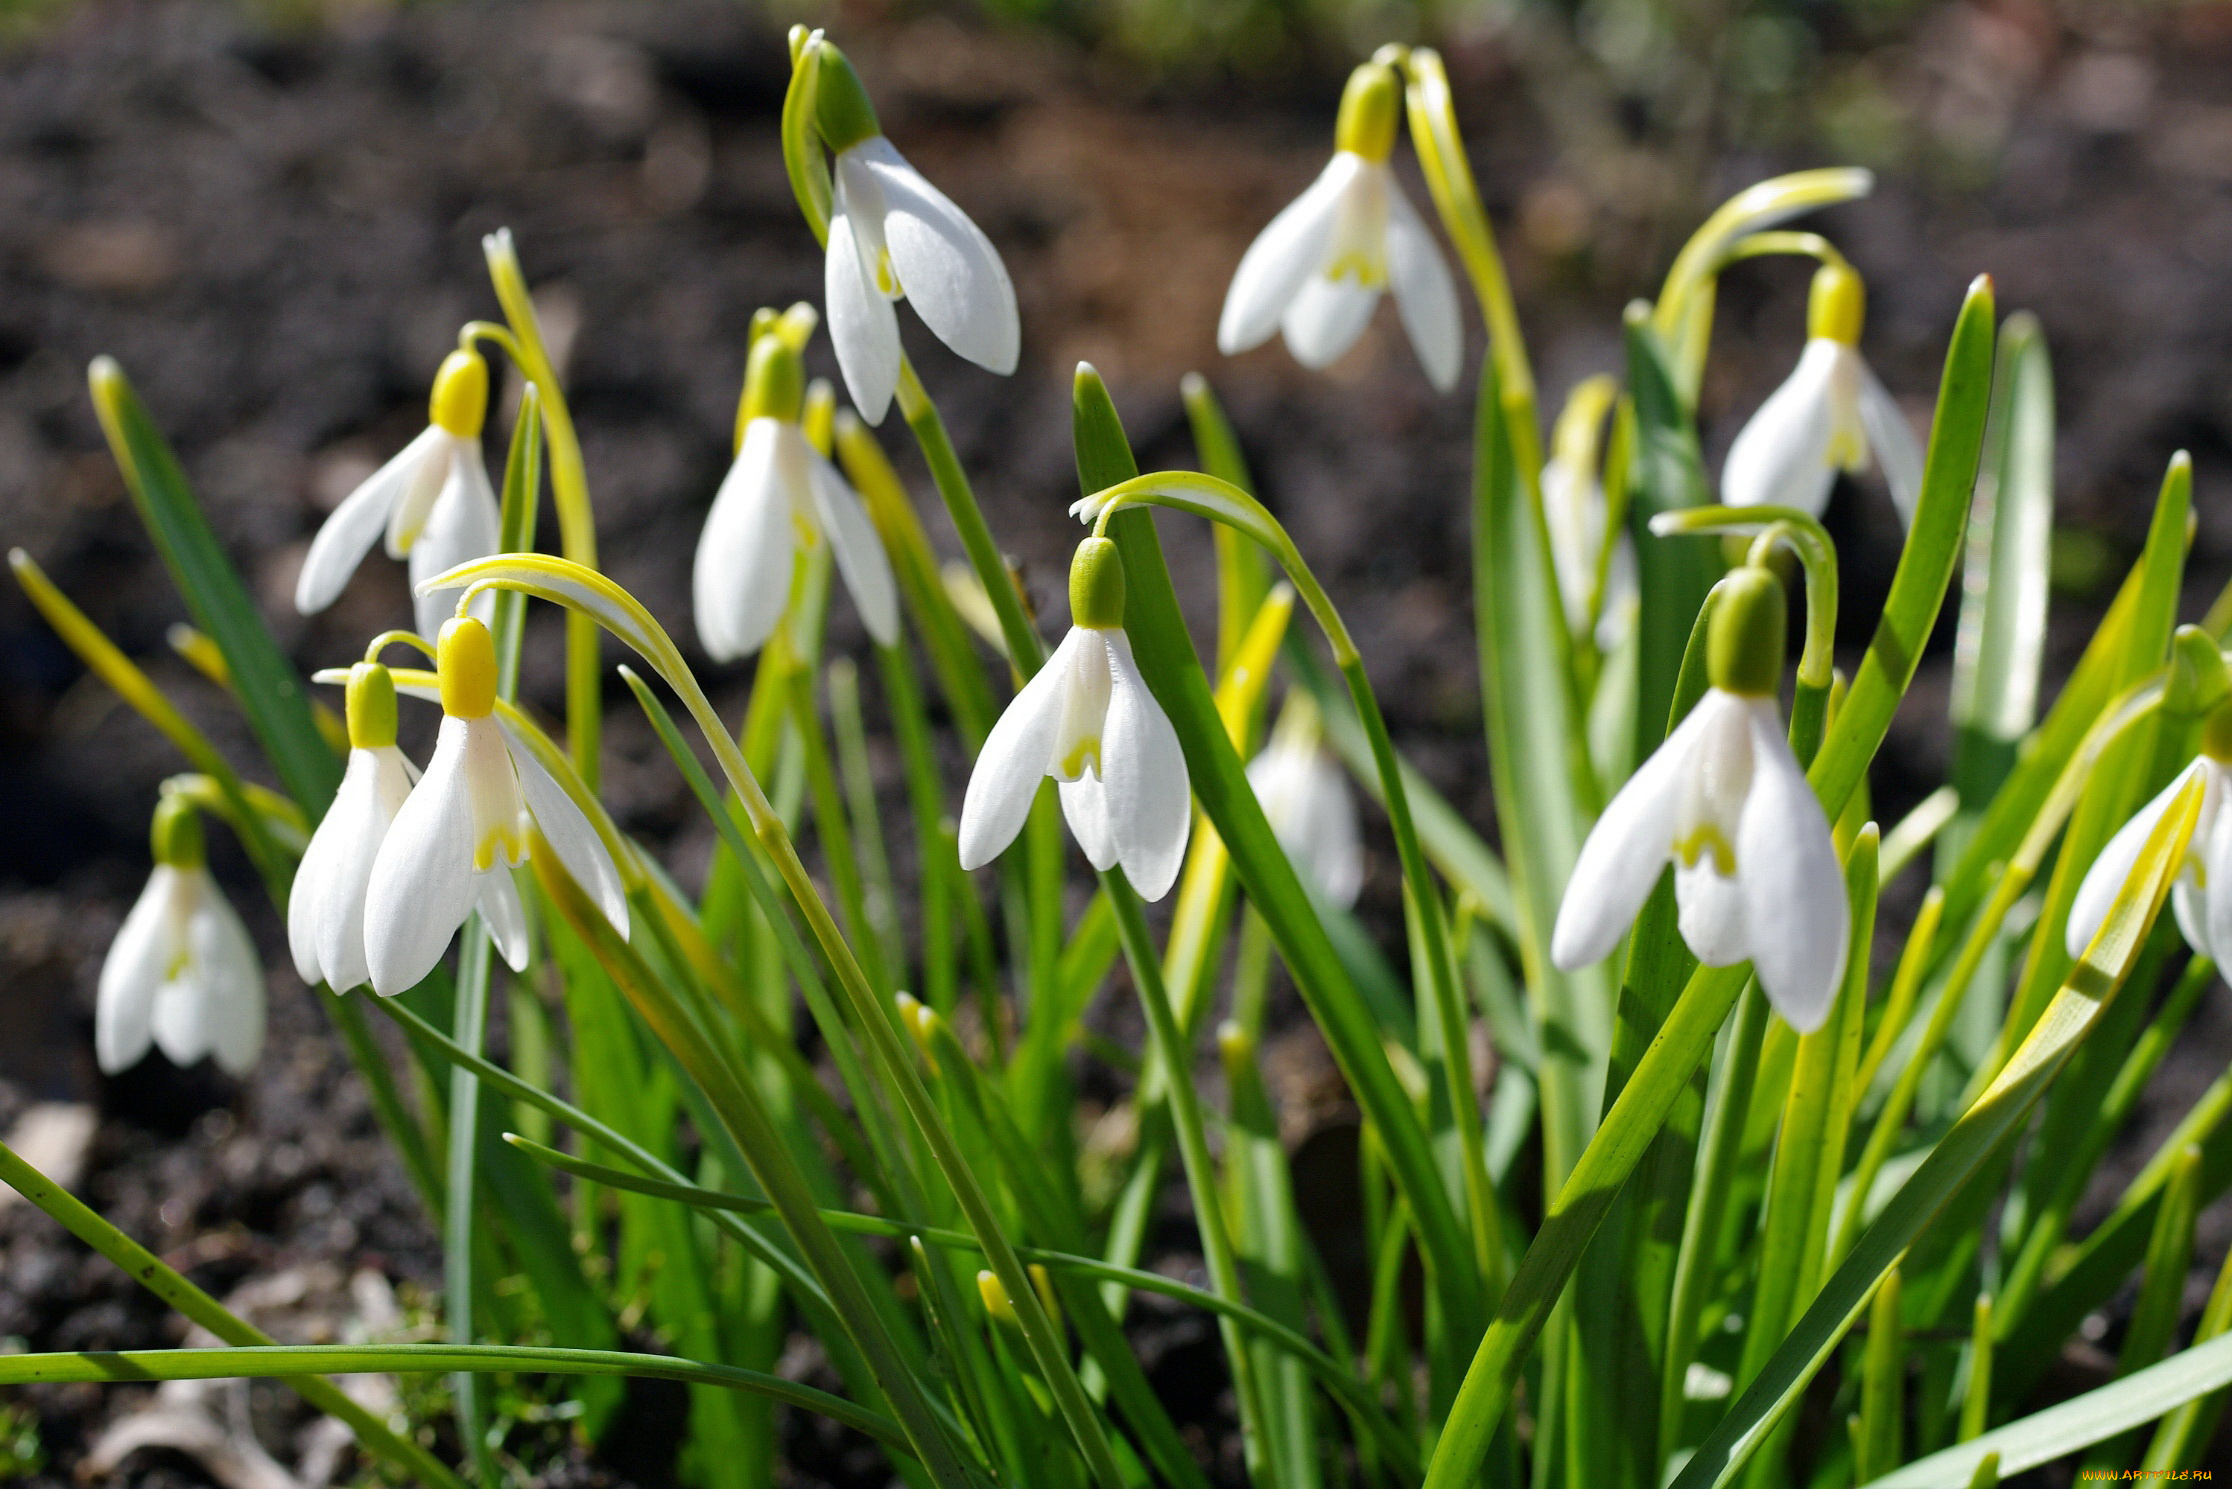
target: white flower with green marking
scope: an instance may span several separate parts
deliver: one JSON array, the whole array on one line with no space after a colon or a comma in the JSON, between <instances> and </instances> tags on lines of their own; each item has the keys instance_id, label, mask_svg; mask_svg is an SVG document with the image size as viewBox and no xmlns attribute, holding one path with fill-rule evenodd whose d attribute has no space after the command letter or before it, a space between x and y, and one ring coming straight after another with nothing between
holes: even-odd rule
<instances>
[{"instance_id":1,"label":"white flower with green marking","mask_svg":"<svg viewBox=\"0 0 2232 1489\"><path fill-rule=\"evenodd\" d=\"M1664 744L1634 774L1595 823L1569 879L1553 932L1552 960L1570 972L1612 953L1670 862L1674 868L1680 932L1693 954L1706 965L1726 966L1749 960L1776 1011L1800 1033L1821 1026L1845 971L1851 917L1842 870L1826 816L1788 744L1775 696L1783 659L1785 617L1782 585L1764 568L1731 574L1711 623L1708 652L1712 686Z\"/></svg>"},{"instance_id":2,"label":"white flower with green marking","mask_svg":"<svg viewBox=\"0 0 2232 1489\"><path fill-rule=\"evenodd\" d=\"M344 992L369 981L364 938L365 905L373 866L387 831L418 779L418 771L396 745L396 689L388 668L368 661L351 669L346 694L346 721L351 746L342 783L309 842L292 883L288 904L289 946L296 970L305 982Z\"/></svg>"},{"instance_id":3,"label":"white flower with green marking","mask_svg":"<svg viewBox=\"0 0 2232 1489\"><path fill-rule=\"evenodd\" d=\"M265 1036L266 992L262 966L245 927L206 868L203 836L196 810L180 796L166 796L156 810L152 835L156 867L112 943L99 977L96 1013L96 1056L101 1071L112 1076L138 1064L153 1043L176 1065L188 1066L209 1055L230 1075L244 1076L260 1055Z\"/></svg>"},{"instance_id":4,"label":"white flower with green marking","mask_svg":"<svg viewBox=\"0 0 2232 1489\"><path fill-rule=\"evenodd\" d=\"M1175 730L1141 675L1122 624L1125 580L1114 542L1096 536L1081 543L1070 573L1073 628L997 721L979 754L965 794L959 830L961 867L971 870L995 859L1021 830L1041 781L1053 776L1072 832L1097 871L1120 866L1142 897L1158 901L1173 885L1184 856L1192 818L1189 775Z\"/></svg>"},{"instance_id":5,"label":"white flower with green marking","mask_svg":"<svg viewBox=\"0 0 2232 1489\"><path fill-rule=\"evenodd\" d=\"M905 297L934 334L955 353L999 374L1013 373L1019 357L1020 321L1013 285L995 247L967 215L917 171L886 138L857 75L835 46L820 41L816 47L816 126L830 152L834 194L825 257L825 307L839 364L854 405L869 424L881 424L897 388L902 352L894 303Z\"/></svg>"},{"instance_id":6,"label":"white flower with green marking","mask_svg":"<svg viewBox=\"0 0 2232 1489\"><path fill-rule=\"evenodd\" d=\"M768 331L753 343L740 412L737 455L709 510L693 564L693 601L700 642L716 661L727 661L753 654L766 642L786 610L796 552L824 538L830 543L835 564L872 638L887 646L898 636L898 598L890 563L860 495L807 439L800 424L805 384L799 353L777 331Z\"/></svg>"},{"instance_id":7,"label":"white flower with green marking","mask_svg":"<svg viewBox=\"0 0 2232 1489\"><path fill-rule=\"evenodd\" d=\"M1273 219L1244 254L1227 293L1218 327L1218 350L1229 356L1260 346L1279 331L1295 359L1314 370L1328 366L1355 345L1384 293L1393 292L1403 324L1431 383L1444 393L1457 385L1463 346L1462 321L1455 286L1438 245L1394 178L1388 163L1402 104L1402 85L1391 67L1370 61L1351 73L1336 126L1336 153L1315 182Z\"/></svg>"},{"instance_id":8,"label":"white flower with green marking","mask_svg":"<svg viewBox=\"0 0 2232 1489\"><path fill-rule=\"evenodd\" d=\"M416 592L419 583L458 565L496 552L500 543L500 510L488 478L480 442L488 395L488 369L477 352L460 349L445 359L432 388L429 426L343 500L316 534L298 577L294 603L299 614L314 614L332 605L382 532L390 558L408 558L418 631L431 641L454 609L454 591Z\"/></svg>"},{"instance_id":9,"label":"white flower with green marking","mask_svg":"<svg viewBox=\"0 0 2232 1489\"><path fill-rule=\"evenodd\" d=\"M1902 412L1857 350L1865 309L1865 289L1857 272L1834 263L1817 271L1812 287L1807 344L1796 369L1747 422L1732 445L1723 468L1722 495L1727 506L1783 505L1820 517L1838 472L1864 470L1872 456L1880 465L1901 521L1911 525L1923 477L1924 454Z\"/></svg>"},{"instance_id":10,"label":"white flower with green marking","mask_svg":"<svg viewBox=\"0 0 2232 1489\"><path fill-rule=\"evenodd\" d=\"M495 716L497 669L492 637L478 618L453 618L439 633L437 668L444 719L426 772L390 821L372 862L363 908L364 953L369 979L377 994L394 995L417 983L432 970L469 914L480 909L498 950L516 971L527 964L528 942L524 912L509 869L526 859L531 832L538 833L624 936L629 921L623 884L604 843L580 808L525 746L516 743Z\"/></svg>"}]
</instances>

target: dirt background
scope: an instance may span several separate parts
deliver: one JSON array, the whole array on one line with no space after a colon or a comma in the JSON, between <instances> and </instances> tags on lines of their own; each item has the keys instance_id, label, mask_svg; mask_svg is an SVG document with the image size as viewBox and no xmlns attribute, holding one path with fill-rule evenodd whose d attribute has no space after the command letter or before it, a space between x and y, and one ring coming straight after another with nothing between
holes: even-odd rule
<instances>
[{"instance_id":1,"label":"dirt background","mask_svg":"<svg viewBox=\"0 0 2232 1489\"><path fill-rule=\"evenodd\" d=\"M687 563L722 470L751 311L819 295L820 266L779 164L777 114L787 67L778 24L738 5L452 4L281 21L213 3L167 0L78 6L0 53L0 542L24 547L242 763L255 758L243 727L163 646L182 611L130 510L83 393L88 358L116 354L167 431L281 639L305 669L338 662L407 613L400 568L375 557L332 611L306 622L285 601L322 512L423 423L426 381L464 319L493 314L477 241L508 224L551 320L578 326L569 373L609 571L687 637ZM2140 534L2167 454L2185 446L2198 461L2192 619L2232 565L2232 7L1917 4L1865 25L1822 21L1804 99L1768 106L1740 90L1634 98L1556 24L1503 14L1449 40L1459 105L1510 260L1546 401L1619 360L1618 307L1652 286L1688 226L1725 193L1775 170L1861 158L1884 172L1875 199L1819 218L1871 281L1870 358L1920 423L1963 286L1993 272L2004 308L2037 310L2053 343L2062 431L2053 662L2065 668ZM1490 826L1467 598L1468 398L1432 394L1388 313L1330 375L1303 374L1277 348L1226 361L1211 340L1226 279L1251 236L1322 164L1339 72L1305 61L1278 73L1163 72L960 17L871 12L834 18L878 99L889 135L991 233L1019 285L1026 345L1013 380L959 363L901 316L994 527L1053 616L1072 542L1067 376L1081 357L1106 374L1147 465L1191 464L1175 383L1201 369L1224 396L1265 490L1350 618L1401 742L1481 827ZM287 966L278 921L228 848L216 857L272 968L273 1041L247 1083L151 1061L114 1082L93 1071L89 1027L99 956L146 873L145 824L158 782L182 762L93 682L8 586L0 604L0 1129L32 1102L92 1102L100 1117L81 1194L217 1292L273 1271L437 1283L438 1251L345 1063ZM163 1311L22 1206L0 1210L0 1339L38 1350L175 1343ZM1703 409L1710 465L1797 353L1806 275L1785 261L1731 273ZM622 692L609 714L608 797L624 826L668 847L685 883L703 871L711 838ZM1875 779L1886 820L1943 778L1948 667L1940 635ZM1829 519L1846 557L1845 636L1857 652L1887 583L1899 533L1878 486L1845 487ZM2150 1090L2130 1150L2146 1153L2232 1052L2232 1024L2212 997ZM57 1484L134 1392L81 1387L29 1392ZM1334 1107L1310 1031L1288 1023L1285 1095L1297 1116ZM560 702L555 624L531 632L526 692L548 709ZM1174 570L1208 621L1207 543L1167 523ZM1366 916L1398 930L1392 856L1378 839ZM1173 1320L1166 1389L1181 1391L1209 1336ZM954 545L897 424L886 435L941 544ZM203 1483L184 1458L141 1454L131 1483ZM800 1483L855 1473L800 1439ZM2202 1264L2213 1271L2232 1224L2209 1215ZM833 644L862 639L840 600ZM568 1482L638 1470L574 1464ZM713 674L731 704L747 673Z\"/></svg>"}]
</instances>

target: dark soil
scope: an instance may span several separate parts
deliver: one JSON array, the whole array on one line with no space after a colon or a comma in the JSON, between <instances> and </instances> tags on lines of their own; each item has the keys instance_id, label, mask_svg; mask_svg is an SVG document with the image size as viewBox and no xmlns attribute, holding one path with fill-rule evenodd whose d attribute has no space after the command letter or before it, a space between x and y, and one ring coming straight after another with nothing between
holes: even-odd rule
<instances>
[{"instance_id":1,"label":"dark soil","mask_svg":"<svg viewBox=\"0 0 2232 1489\"><path fill-rule=\"evenodd\" d=\"M552 317L580 324L570 375L609 570L687 638L687 561L724 461L751 311L819 295L820 268L779 164L776 117L786 70L780 30L737 5L443 5L281 29L215 3L84 4L0 62L0 540L27 550L242 763L255 758L244 728L162 644L182 610L130 510L83 393L88 358L116 354L167 431L278 634L305 669L339 662L406 613L400 569L376 557L331 612L304 622L285 601L321 512L422 424L426 381L464 319L493 314L477 242L508 224ZM1191 464L1175 383L1194 368L1217 380L1261 481L1350 619L1403 745L1484 830L1490 823L1469 615L1465 499L1470 403L1429 390L1388 314L1330 376L1306 375L1275 349L1227 363L1210 341L1225 282L1246 241L1322 162L1338 78L1154 82L1048 42L888 17L845 32L898 143L998 241L1020 289L1027 335L1019 376L1000 381L907 332L995 527L1052 614L1074 534L1066 379L1080 357L1106 373L1147 466ZM2193 619L2232 563L2232 14L2219 7L2057 12L2040 4L1924 5L1894 35L1840 52L1900 126L1875 200L1821 218L1871 280L1870 357L1918 420L1927 413L1947 327L1969 277L1993 272L2004 308L2036 309L2053 341L2062 418L2062 577L2051 666L2065 668L2140 534L2169 451L2192 448L2198 467ZM146 871L145 824L158 782L182 762L81 670L10 587L0 601L0 1123L32 1100L94 1101L102 1113L84 1196L212 1290L311 1259L436 1284L436 1246L341 1054L287 968L277 922L238 860L218 860L272 968L273 1045L247 1083L150 1062L107 1083L90 1063L91 990L106 940ZM1618 306L1651 290L1680 235L1722 194L1773 170L1827 162L1859 138L1826 114L1776 146L1687 153L1655 133L1579 137L1554 107L1536 39L1519 32L1455 43L1449 57L1551 404L1582 375L1619 366ZM21 1205L0 1214L0 1332L35 1350L164 1344L179 1336L164 1311ZM1731 274L1704 408L1711 461L1796 355L1805 275L1769 264ZM685 883L702 873L712 837L622 692L611 709L607 794L624 827L668 846ZM1942 645L1927 662L1874 783L1887 821L1943 778L1948 667ZM1213 1459L1225 1437L1213 1333L1194 1318L1146 1312L1141 1344ZM1898 526L1866 480L1840 494L1830 520L1846 556L1845 637L1857 654L1889 578ZM2232 1051L2232 1025L2213 1001L2157 1077L2119 1172L2157 1142ZM58 1477L132 1394L84 1387L29 1392ZM1286 1102L1337 1130L1341 1111L1306 1024L1289 1019ZM556 626L542 615L530 635L526 691L546 708L560 701ZM1166 523L1179 589L1209 618L1208 546ZM1388 945L1402 944L1392 861L1382 841L1364 908ZM897 426L886 437L941 543L951 538ZM859 1474L799 1431L799 1482ZM2232 1226L2204 1217L2204 1263L2212 1270ZM199 1482L168 1458L134 1482ZM840 601L833 643L855 647L859 626Z\"/></svg>"}]
</instances>

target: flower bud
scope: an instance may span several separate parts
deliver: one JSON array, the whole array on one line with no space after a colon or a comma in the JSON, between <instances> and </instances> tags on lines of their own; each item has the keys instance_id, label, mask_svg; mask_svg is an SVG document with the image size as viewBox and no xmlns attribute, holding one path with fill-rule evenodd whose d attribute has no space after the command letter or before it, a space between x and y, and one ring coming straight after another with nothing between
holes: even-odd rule
<instances>
[{"instance_id":1,"label":"flower bud","mask_svg":"<svg viewBox=\"0 0 2232 1489\"><path fill-rule=\"evenodd\" d=\"M437 670L441 701L446 715L464 719L484 718L493 712L497 685L497 667L492 637L487 627L477 618L459 615L443 625L437 645Z\"/></svg>"},{"instance_id":2,"label":"flower bud","mask_svg":"<svg viewBox=\"0 0 2232 1489\"><path fill-rule=\"evenodd\" d=\"M758 336L751 346L739 416L739 430L754 418L769 417L797 423L804 401L806 380L801 356L781 335L772 332Z\"/></svg>"},{"instance_id":3,"label":"flower bud","mask_svg":"<svg viewBox=\"0 0 2232 1489\"><path fill-rule=\"evenodd\" d=\"M345 690L345 710L349 743L352 749L382 748L395 744L397 729L396 694L390 669L378 662L360 662L351 668Z\"/></svg>"},{"instance_id":4,"label":"flower bud","mask_svg":"<svg viewBox=\"0 0 2232 1489\"><path fill-rule=\"evenodd\" d=\"M198 811L183 794L167 793L159 799L151 821L151 849L155 863L181 869L199 869L205 861L206 851L204 832Z\"/></svg>"},{"instance_id":5,"label":"flower bud","mask_svg":"<svg viewBox=\"0 0 2232 1489\"><path fill-rule=\"evenodd\" d=\"M1843 264L1827 264L1818 270L1813 279L1809 299L1808 334L1811 339L1828 339L1850 346L1858 345L1865 317L1865 285L1858 272Z\"/></svg>"},{"instance_id":6,"label":"flower bud","mask_svg":"<svg viewBox=\"0 0 2232 1489\"><path fill-rule=\"evenodd\" d=\"M1361 64L1353 71L1345 87L1336 122L1335 150L1350 152L1374 162L1384 162L1391 153L1403 101L1402 87L1393 69L1377 60Z\"/></svg>"},{"instance_id":7,"label":"flower bud","mask_svg":"<svg viewBox=\"0 0 2232 1489\"><path fill-rule=\"evenodd\" d=\"M1070 601L1073 626L1098 630L1114 630L1123 626L1125 603L1125 580L1120 556L1113 540L1092 536L1081 543L1075 553L1070 574Z\"/></svg>"},{"instance_id":8,"label":"flower bud","mask_svg":"<svg viewBox=\"0 0 2232 1489\"><path fill-rule=\"evenodd\" d=\"M1707 643L1708 678L1713 687L1745 697L1771 697L1778 691L1786 653L1787 609L1783 585L1769 569L1747 565L1731 572L1719 585L1719 598L1710 621Z\"/></svg>"},{"instance_id":9,"label":"flower bud","mask_svg":"<svg viewBox=\"0 0 2232 1489\"><path fill-rule=\"evenodd\" d=\"M882 134L876 112L855 70L835 45L824 41L816 51L817 74L815 98L816 125L828 148L835 154Z\"/></svg>"},{"instance_id":10,"label":"flower bud","mask_svg":"<svg viewBox=\"0 0 2232 1489\"><path fill-rule=\"evenodd\" d=\"M997 1275L989 1269L981 1269L976 1276L981 1300L988 1314L996 1323L1012 1328L1021 1329L1011 1297Z\"/></svg>"},{"instance_id":11,"label":"flower bud","mask_svg":"<svg viewBox=\"0 0 2232 1489\"><path fill-rule=\"evenodd\" d=\"M924 1055L934 1059L933 1043L941 1021L936 1011L904 991L895 995L895 1002L902 1026L915 1041Z\"/></svg>"},{"instance_id":12,"label":"flower bud","mask_svg":"<svg viewBox=\"0 0 2232 1489\"><path fill-rule=\"evenodd\" d=\"M448 354L437 373L430 398L430 422L446 432L463 439L477 439L481 434L488 400L489 374L486 363L476 351L460 349Z\"/></svg>"}]
</instances>

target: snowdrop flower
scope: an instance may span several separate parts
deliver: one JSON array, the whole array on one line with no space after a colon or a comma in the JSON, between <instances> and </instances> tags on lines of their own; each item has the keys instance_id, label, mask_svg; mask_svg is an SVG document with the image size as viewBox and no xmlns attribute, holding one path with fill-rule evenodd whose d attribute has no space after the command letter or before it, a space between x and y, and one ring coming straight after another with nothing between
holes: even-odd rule
<instances>
[{"instance_id":1,"label":"snowdrop flower","mask_svg":"<svg viewBox=\"0 0 2232 1489\"><path fill-rule=\"evenodd\" d=\"M1601 374L1576 387L1553 429L1551 456L1541 471L1540 486L1553 564L1569 628L1578 635L1587 624L1590 603L1596 589L1599 558L1607 537L1608 507L1598 474L1599 430L1616 394L1616 383ZM1615 545L1605 573L1604 595L1594 637L1600 650L1610 650L1626 633L1639 592L1633 543L1624 531L1611 537Z\"/></svg>"},{"instance_id":2,"label":"snowdrop flower","mask_svg":"<svg viewBox=\"0 0 2232 1489\"><path fill-rule=\"evenodd\" d=\"M383 529L388 556L408 559L412 587L455 566L498 551L501 513L487 477L480 441L487 403L489 376L485 361L473 350L451 352L436 375L430 399L430 425L335 508L314 539L298 577L294 604L300 614L314 614L333 604ZM420 633L431 640L454 608L454 591L417 594L416 623ZM492 615L493 596L481 608Z\"/></svg>"},{"instance_id":3,"label":"snowdrop flower","mask_svg":"<svg viewBox=\"0 0 2232 1489\"><path fill-rule=\"evenodd\" d=\"M1800 1033L1819 1028L1829 1010L1846 965L1850 907L1828 820L1788 745L1775 699L1784 653L1786 620L1782 584L1766 569L1744 568L1726 578L1708 636L1709 689L1690 714L1608 805L1583 845L1553 929L1552 961L1570 972L1611 953L1670 861L1674 866L1680 930L1691 951L1707 966L1729 966L1749 959L1774 1008Z\"/></svg>"},{"instance_id":4,"label":"snowdrop flower","mask_svg":"<svg viewBox=\"0 0 2232 1489\"><path fill-rule=\"evenodd\" d=\"M717 662L754 654L767 641L784 613L791 586L794 552L826 536L838 568L872 638L888 646L899 633L896 586L887 556L859 495L806 437L800 424L805 384L800 354L778 333L759 335L751 350L740 413L738 451L708 513L694 560L693 595L699 641Z\"/></svg>"},{"instance_id":5,"label":"snowdrop flower","mask_svg":"<svg viewBox=\"0 0 2232 1489\"><path fill-rule=\"evenodd\" d=\"M2223 810L2232 781L2232 705L2221 705L2210 714L2204 729L2203 752L2115 834L2095 858L2080 885L2067 920L2065 946L2071 958L2082 957L2132 873L2149 836L2179 792L2197 775L2204 781L2200 813L2170 896L2176 923L2190 947L2223 967L2228 965L2217 949L2232 952L2232 815Z\"/></svg>"},{"instance_id":6,"label":"snowdrop flower","mask_svg":"<svg viewBox=\"0 0 2232 1489\"><path fill-rule=\"evenodd\" d=\"M1092 536L1079 545L1070 574L1072 630L999 718L979 755L966 790L959 829L959 856L963 869L979 868L1005 849L1023 825L1042 778L1055 777L1070 830L1098 871L1120 864L1141 896L1156 901L1168 892L1181 865L1191 826L1190 778L1175 730L1143 680L1122 624L1125 592L1122 565L1113 540Z\"/></svg>"},{"instance_id":7,"label":"snowdrop flower","mask_svg":"<svg viewBox=\"0 0 2232 1489\"><path fill-rule=\"evenodd\" d=\"M1795 370L1747 422L1729 451L1722 475L1722 499L1729 506L1785 505L1818 517L1825 507L1837 470L1863 470L1872 454L1879 462L1902 521L1911 524L1923 474L1924 455L1905 417L1857 350L1865 309L1865 286L1855 270L1834 263L1816 272L1810 296L1808 342Z\"/></svg>"},{"instance_id":8,"label":"snowdrop flower","mask_svg":"<svg viewBox=\"0 0 2232 1489\"><path fill-rule=\"evenodd\" d=\"M1402 87L1392 67L1369 61L1352 72L1337 116L1334 157L1313 184L1273 219L1245 253L1231 283L1219 320L1218 349L1229 356L1254 348L1281 330L1291 355L1308 368L1325 368L1354 346L1385 290L1392 290L1406 331L1431 383L1443 393L1455 387L1461 366L1462 324L1454 283L1439 249L1387 166L1402 105Z\"/></svg>"},{"instance_id":9,"label":"snowdrop flower","mask_svg":"<svg viewBox=\"0 0 2232 1489\"><path fill-rule=\"evenodd\" d=\"M391 672L379 663L364 662L351 669L346 692L346 716L350 748L343 782L306 848L291 889L288 906L289 945L295 966L304 982L345 992L368 981L364 933L366 897L375 859L390 826L409 795L418 773L396 745L396 694Z\"/></svg>"},{"instance_id":10,"label":"snowdrop flower","mask_svg":"<svg viewBox=\"0 0 2232 1489\"><path fill-rule=\"evenodd\" d=\"M182 796L166 795L156 809L152 831L155 867L144 890L113 941L99 978L96 1017L96 1054L100 1070L113 1076L139 1063L153 1042L176 1065L187 1066L210 1054L227 1073L240 1077L253 1067L264 1042L266 993L262 967L247 931L206 868L203 831L195 808Z\"/></svg>"},{"instance_id":11,"label":"snowdrop flower","mask_svg":"<svg viewBox=\"0 0 2232 1489\"><path fill-rule=\"evenodd\" d=\"M625 897L617 871L601 840L581 810L525 747L516 745L494 716L498 668L491 634L478 618L458 615L442 628L437 646L437 672L444 715L433 756L420 780L391 820L373 858L363 908L365 963L374 991L387 997L425 978L473 909L481 912L497 947L514 971L525 967L528 949L524 911L509 870L527 857L531 830L541 836L624 936L628 923Z\"/></svg>"},{"instance_id":12,"label":"snowdrop flower","mask_svg":"<svg viewBox=\"0 0 2232 1489\"><path fill-rule=\"evenodd\" d=\"M830 152L834 194L826 244L825 299L832 339L852 402L870 425L882 423L898 384L902 353L894 302L905 296L933 333L954 352L998 374L1011 374L1018 363L1020 328L1014 289L1000 257L985 234L951 201L911 166L882 133L876 114L857 75L836 47L824 41L816 46L815 123Z\"/></svg>"},{"instance_id":13,"label":"snowdrop flower","mask_svg":"<svg viewBox=\"0 0 2232 1489\"><path fill-rule=\"evenodd\" d=\"M1315 709L1300 695L1291 700L1271 743L1247 766L1247 776L1274 834L1307 883L1327 902L1344 909L1354 905L1362 889L1364 861L1356 808L1342 771L1318 745Z\"/></svg>"}]
</instances>

